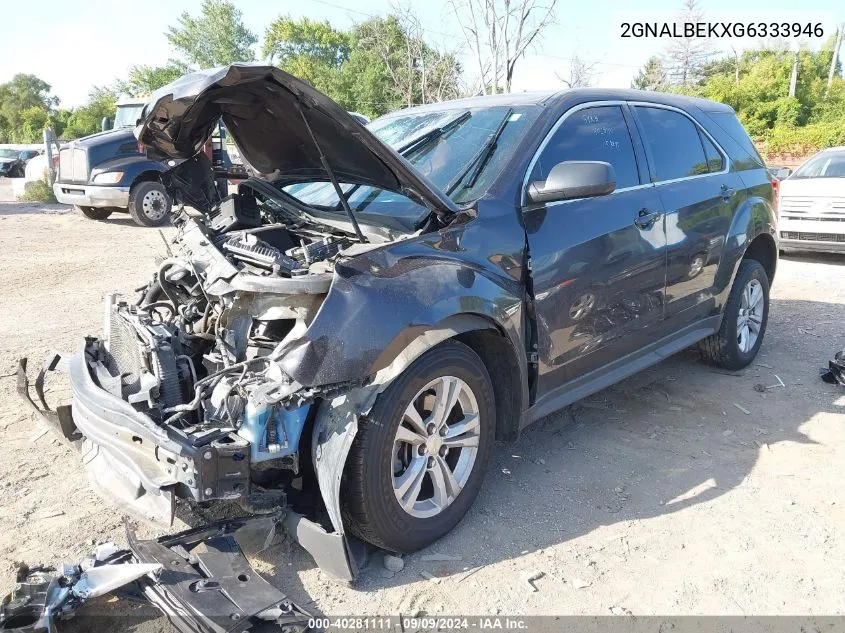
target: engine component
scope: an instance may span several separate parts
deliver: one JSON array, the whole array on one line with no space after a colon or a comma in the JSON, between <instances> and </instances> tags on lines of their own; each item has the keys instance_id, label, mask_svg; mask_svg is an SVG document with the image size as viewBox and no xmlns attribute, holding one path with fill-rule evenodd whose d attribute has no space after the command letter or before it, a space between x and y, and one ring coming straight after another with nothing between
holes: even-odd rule
<instances>
[{"instance_id":1,"label":"engine component","mask_svg":"<svg viewBox=\"0 0 845 633\"><path fill-rule=\"evenodd\" d=\"M252 464L297 454L298 444L310 407L306 405L291 410L285 409L281 404L269 405L265 400L261 391L257 390L249 399L244 410L243 422L237 434L250 442L251 458Z\"/></svg>"},{"instance_id":2,"label":"engine component","mask_svg":"<svg viewBox=\"0 0 845 633\"><path fill-rule=\"evenodd\" d=\"M286 251L286 255L295 259L306 267L316 261L322 261L334 256L341 250L350 244L349 240L341 239L331 236L326 236L321 241L317 241L310 243L303 243L299 246Z\"/></svg>"},{"instance_id":3,"label":"engine component","mask_svg":"<svg viewBox=\"0 0 845 633\"><path fill-rule=\"evenodd\" d=\"M284 272L288 274L293 270L301 266L298 261L285 255L275 248L251 234L237 234L229 237L222 245L223 250L230 253L243 262L278 272Z\"/></svg>"},{"instance_id":4,"label":"engine component","mask_svg":"<svg viewBox=\"0 0 845 633\"><path fill-rule=\"evenodd\" d=\"M209 213L209 225L215 232L226 232L239 229L255 228L261 226L262 222L258 206L254 197L232 194L223 199L219 205Z\"/></svg>"},{"instance_id":5,"label":"engine component","mask_svg":"<svg viewBox=\"0 0 845 633\"><path fill-rule=\"evenodd\" d=\"M177 344L175 331L162 324L152 323L145 312L134 312L124 303L117 304L107 298L105 323L106 345L100 350L109 376L99 376L104 388L134 404L145 403L150 407L157 406L161 410L180 404L184 399L177 357L180 353L173 347Z\"/></svg>"}]
</instances>

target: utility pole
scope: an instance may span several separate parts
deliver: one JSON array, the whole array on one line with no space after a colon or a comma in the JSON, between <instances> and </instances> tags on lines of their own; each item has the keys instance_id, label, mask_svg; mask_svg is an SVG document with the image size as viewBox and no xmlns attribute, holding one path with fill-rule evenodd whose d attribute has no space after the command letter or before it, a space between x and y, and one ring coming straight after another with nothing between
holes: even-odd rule
<instances>
[{"instance_id":1,"label":"utility pole","mask_svg":"<svg viewBox=\"0 0 845 633\"><path fill-rule=\"evenodd\" d=\"M843 32L845 29L845 23L842 23L837 30L837 36L833 51L833 53L828 76L827 85L827 92L829 93L832 83L843 37Z\"/></svg>"},{"instance_id":2,"label":"utility pole","mask_svg":"<svg viewBox=\"0 0 845 633\"><path fill-rule=\"evenodd\" d=\"M732 46L731 48L734 54L735 60L735 85L739 86L740 79L739 60L739 56L737 50Z\"/></svg>"},{"instance_id":3,"label":"utility pole","mask_svg":"<svg viewBox=\"0 0 845 633\"><path fill-rule=\"evenodd\" d=\"M789 97L794 97L796 92L798 72L799 60L799 51L796 50L794 54L791 76L790 82L789 93Z\"/></svg>"}]
</instances>

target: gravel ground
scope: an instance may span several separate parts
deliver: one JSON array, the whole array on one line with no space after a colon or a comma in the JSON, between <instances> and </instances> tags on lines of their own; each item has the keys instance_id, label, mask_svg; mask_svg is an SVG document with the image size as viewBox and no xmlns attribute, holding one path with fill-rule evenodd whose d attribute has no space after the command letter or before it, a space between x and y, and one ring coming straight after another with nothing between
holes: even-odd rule
<instances>
[{"instance_id":1,"label":"gravel ground","mask_svg":"<svg viewBox=\"0 0 845 633\"><path fill-rule=\"evenodd\" d=\"M845 288L842 283L845 257L782 258L774 286L769 329L757 362L740 373L721 372L702 365L689 350L534 425L514 443L497 445L480 498L457 529L427 550L406 557L404 570L388 578L377 555L354 588L333 581L299 548L282 542L252 561L258 570L311 612L327 614L648 614L844 614L845 500L845 390L820 382L817 369L845 344ZM102 295L111 291L129 292L146 281L164 248L158 231L136 227L126 215L95 223L61 207L0 203L0 492L0 594L11 589L14 561L76 561L88 553L94 541L123 541L123 516L91 492L75 452L55 439L19 404L12 375L18 358L25 354L39 362L49 349L73 350L85 334L100 333ZM89 604L63 631L96 629L125 630L132 615L131 630L147 632L171 630L154 611L110 599ZM61 401L68 391L56 383L49 396ZM447 554L456 560L430 561L431 553ZM543 573L531 589L525 578Z\"/></svg>"}]
</instances>

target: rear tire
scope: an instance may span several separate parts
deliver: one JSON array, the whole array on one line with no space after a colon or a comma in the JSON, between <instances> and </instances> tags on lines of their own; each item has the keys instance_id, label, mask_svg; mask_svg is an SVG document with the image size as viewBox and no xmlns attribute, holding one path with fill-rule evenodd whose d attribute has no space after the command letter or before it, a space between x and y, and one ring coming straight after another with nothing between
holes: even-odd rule
<instances>
[{"instance_id":1,"label":"rear tire","mask_svg":"<svg viewBox=\"0 0 845 633\"><path fill-rule=\"evenodd\" d=\"M745 259L741 263L726 303L719 332L699 342L698 348L702 357L705 361L729 370L737 370L745 367L753 361L762 343L766 329L769 309L769 282L767 274L760 262L752 259Z\"/></svg>"},{"instance_id":2,"label":"rear tire","mask_svg":"<svg viewBox=\"0 0 845 633\"><path fill-rule=\"evenodd\" d=\"M77 206L75 207L86 217L90 219L99 221L107 219L112 213L112 208L101 208L89 206Z\"/></svg>"},{"instance_id":3,"label":"rear tire","mask_svg":"<svg viewBox=\"0 0 845 633\"><path fill-rule=\"evenodd\" d=\"M149 227L161 226L168 221L172 203L171 199L166 189L161 183L153 181L143 181L132 187L129 199L129 212L134 222L140 226Z\"/></svg>"},{"instance_id":4,"label":"rear tire","mask_svg":"<svg viewBox=\"0 0 845 633\"><path fill-rule=\"evenodd\" d=\"M362 421L348 458L341 486L342 511L345 525L359 538L389 551L410 552L423 548L452 530L468 511L479 491L493 446L495 423L495 404L492 385L486 367L474 351L460 342L449 340L423 354L379 396L370 414ZM441 394L444 414L437 414Z\"/></svg>"}]
</instances>

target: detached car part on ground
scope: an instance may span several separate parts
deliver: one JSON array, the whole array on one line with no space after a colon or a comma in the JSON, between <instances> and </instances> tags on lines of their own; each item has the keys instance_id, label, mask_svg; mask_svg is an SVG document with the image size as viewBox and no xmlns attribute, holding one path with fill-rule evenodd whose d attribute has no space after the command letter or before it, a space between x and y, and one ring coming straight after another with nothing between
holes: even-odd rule
<instances>
[{"instance_id":1,"label":"detached car part on ground","mask_svg":"<svg viewBox=\"0 0 845 633\"><path fill-rule=\"evenodd\" d=\"M138 540L131 528L127 528L128 550L118 550L111 542L98 546L92 555L78 564L65 564L57 568L19 566L15 590L0 603L0 630L22 633L54 632L57 621L71 617L89 600L134 585L137 591L163 612L179 633L221 633L229 631L250 631L255 624L286 633L302 632L309 629L309 614L295 605L281 592L262 579L250 566L243 550L256 552L267 547L275 535L276 517L232 519L150 541Z\"/></svg>"},{"instance_id":2,"label":"detached car part on ground","mask_svg":"<svg viewBox=\"0 0 845 633\"><path fill-rule=\"evenodd\" d=\"M136 302L107 298L104 336L86 339L69 361L73 413L57 417L65 436L80 444L94 484L143 512L172 517L175 498L288 504L288 527L321 566L348 580L357 572L356 538L394 552L414 551L443 536L460 521L478 493L495 438L513 438L529 423L697 342L705 359L736 370L752 361L763 340L777 255L771 184L762 162L730 107L702 100L634 91L579 90L547 95L506 95L425 106L388 115L364 127L325 96L277 68L237 65L187 76L155 93L136 132L152 158L184 161L162 177L175 198L201 213L176 215L176 247ZM245 180L234 195L220 201L202 146L220 116L249 165L265 177Z\"/></svg>"}]
</instances>

